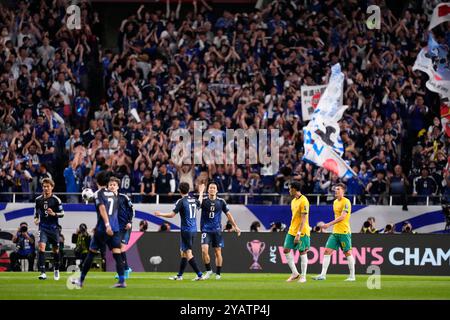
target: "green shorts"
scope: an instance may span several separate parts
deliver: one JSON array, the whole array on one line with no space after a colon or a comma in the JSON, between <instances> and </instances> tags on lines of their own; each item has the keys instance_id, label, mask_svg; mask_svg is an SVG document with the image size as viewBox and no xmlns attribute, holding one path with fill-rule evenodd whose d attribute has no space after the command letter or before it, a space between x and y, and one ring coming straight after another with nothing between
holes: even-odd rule
<instances>
[{"instance_id":1,"label":"green shorts","mask_svg":"<svg viewBox=\"0 0 450 320\"><path fill-rule=\"evenodd\" d=\"M284 244L284 248L298 250L302 252L309 249L310 247L310 237L306 235L305 235L301 237L299 243L295 244L294 241L295 237L287 233L285 239Z\"/></svg>"},{"instance_id":2,"label":"green shorts","mask_svg":"<svg viewBox=\"0 0 450 320\"><path fill-rule=\"evenodd\" d=\"M351 234L340 234L334 233L329 236L329 237L325 247L330 249L339 250L340 247L344 253L352 249Z\"/></svg>"}]
</instances>

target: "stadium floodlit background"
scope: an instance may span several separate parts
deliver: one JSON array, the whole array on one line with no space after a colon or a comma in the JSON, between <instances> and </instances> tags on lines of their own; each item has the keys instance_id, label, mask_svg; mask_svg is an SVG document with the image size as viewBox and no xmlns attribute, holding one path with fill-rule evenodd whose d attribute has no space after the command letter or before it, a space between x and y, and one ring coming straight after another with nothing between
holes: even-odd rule
<instances>
[{"instance_id":1,"label":"stadium floodlit background","mask_svg":"<svg viewBox=\"0 0 450 320\"><path fill-rule=\"evenodd\" d=\"M188 182L194 194L200 184L210 180L216 181L221 195L231 204L242 231L284 231L290 220L288 182L299 180L311 203L312 226L331 220L334 186L343 180L332 173L303 161L303 127L307 122L302 104L301 87L327 84L331 64L340 63L345 76L343 103L349 106L340 122L345 151L343 157L358 175L345 181L348 195L355 207L353 233L408 233L414 244L413 233L440 233L443 251L448 250L447 236L450 216L447 206L450 194L448 163L449 136L442 124L440 96L426 88L427 74L411 70L419 51L428 41L427 30L433 9L440 1L405 1L394 4L390 1L321 1L317 0L267 1L238 0L230 1L74 1L81 9L81 29L70 30L63 21L69 1L5 1L0 1L0 227L1 243L0 270L10 270L9 253L15 249L10 241L20 222L28 221L32 232L32 200L42 191L39 182L50 176L56 181L55 191L63 200L67 214L61 221L67 252L72 251L71 235L83 221L92 229L95 222L92 206L83 204L80 195L83 188L96 189L94 175L102 169L112 170L122 179L121 191L131 195L139 210L132 230L145 231L141 221L146 221L149 231L178 229L178 221L167 223L151 215L154 210L169 209L177 199L176 190L180 182ZM195 119L215 129L280 129L280 164L278 172L269 172L260 164L194 165L173 162L171 133L179 128L193 129ZM382 12L381 29L368 30L366 9L369 4L379 5ZM432 30L438 43L450 45L448 21ZM444 259L441 275L450 275L450 270ZM150 271L145 260L141 271ZM436 297L450 298L437 292ZM174 243L173 254L179 254Z\"/></svg>"}]
</instances>

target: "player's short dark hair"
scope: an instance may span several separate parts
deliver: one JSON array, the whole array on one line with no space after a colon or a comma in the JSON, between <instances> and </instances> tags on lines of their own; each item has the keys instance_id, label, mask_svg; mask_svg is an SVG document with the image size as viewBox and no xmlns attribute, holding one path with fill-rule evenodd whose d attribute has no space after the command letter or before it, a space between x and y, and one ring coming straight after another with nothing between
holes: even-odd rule
<instances>
[{"instance_id":1,"label":"player's short dark hair","mask_svg":"<svg viewBox=\"0 0 450 320\"><path fill-rule=\"evenodd\" d=\"M52 189L55 185L54 181L50 178L44 178L42 181L42 185L46 184L50 184L52 187Z\"/></svg>"},{"instance_id":2,"label":"player's short dark hair","mask_svg":"<svg viewBox=\"0 0 450 320\"><path fill-rule=\"evenodd\" d=\"M179 189L180 193L185 194L189 193L190 187L190 185L186 182L181 182L179 185Z\"/></svg>"},{"instance_id":3,"label":"player's short dark hair","mask_svg":"<svg viewBox=\"0 0 450 320\"><path fill-rule=\"evenodd\" d=\"M208 189L209 187L209 186L213 184L217 186L215 187L218 187L218 185L216 181L209 181L208 184Z\"/></svg>"},{"instance_id":4,"label":"player's short dark hair","mask_svg":"<svg viewBox=\"0 0 450 320\"><path fill-rule=\"evenodd\" d=\"M296 181L292 181L290 184L290 187L296 190L297 191L301 191L301 186L300 182Z\"/></svg>"},{"instance_id":5,"label":"player's short dark hair","mask_svg":"<svg viewBox=\"0 0 450 320\"><path fill-rule=\"evenodd\" d=\"M107 186L108 183L110 179L111 175L111 173L107 171L102 171L98 173L96 177L96 182L97 180L98 185L103 186Z\"/></svg>"},{"instance_id":6,"label":"player's short dark hair","mask_svg":"<svg viewBox=\"0 0 450 320\"><path fill-rule=\"evenodd\" d=\"M337 186L335 187L341 187L345 192L347 188L345 184L343 183L339 183L335 185Z\"/></svg>"}]
</instances>

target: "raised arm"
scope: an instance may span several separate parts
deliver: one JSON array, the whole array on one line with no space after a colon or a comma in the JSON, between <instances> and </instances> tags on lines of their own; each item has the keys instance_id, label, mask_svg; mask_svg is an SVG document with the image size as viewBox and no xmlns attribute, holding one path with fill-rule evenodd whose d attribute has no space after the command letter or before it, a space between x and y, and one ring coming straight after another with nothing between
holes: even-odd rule
<instances>
[{"instance_id":1,"label":"raised arm","mask_svg":"<svg viewBox=\"0 0 450 320\"><path fill-rule=\"evenodd\" d=\"M143 9L144 9L145 6L143 5L141 5L137 11L137 15L139 20L142 20L142 14L141 14Z\"/></svg>"},{"instance_id":2,"label":"raised arm","mask_svg":"<svg viewBox=\"0 0 450 320\"><path fill-rule=\"evenodd\" d=\"M155 211L155 216L159 217L168 218L172 218L176 216L176 213L172 211L171 213L162 213L159 211Z\"/></svg>"},{"instance_id":3,"label":"raised arm","mask_svg":"<svg viewBox=\"0 0 450 320\"><path fill-rule=\"evenodd\" d=\"M205 185L204 183L203 183L199 185L199 190L198 188L199 194L198 200L199 202L201 207L202 204L204 191L206 186Z\"/></svg>"},{"instance_id":4,"label":"raised arm","mask_svg":"<svg viewBox=\"0 0 450 320\"><path fill-rule=\"evenodd\" d=\"M179 0L178 3L176 10L176 13L175 18L178 20L180 16L181 6L181 0Z\"/></svg>"}]
</instances>

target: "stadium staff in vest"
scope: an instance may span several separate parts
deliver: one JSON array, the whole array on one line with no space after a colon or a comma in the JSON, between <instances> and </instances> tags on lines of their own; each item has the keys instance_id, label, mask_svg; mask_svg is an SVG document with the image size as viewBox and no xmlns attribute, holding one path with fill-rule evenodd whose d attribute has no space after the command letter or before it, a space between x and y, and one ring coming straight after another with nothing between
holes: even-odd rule
<instances>
[{"instance_id":1,"label":"stadium staff in vest","mask_svg":"<svg viewBox=\"0 0 450 320\"><path fill-rule=\"evenodd\" d=\"M72 234L72 243L77 245L76 246L74 250L75 258L75 259L80 260L79 267L82 268L82 264L86 257L88 253L89 249L89 245L91 240L91 236L89 234L87 230L87 226L85 223L81 223L76 231L76 233Z\"/></svg>"},{"instance_id":2,"label":"stadium staff in vest","mask_svg":"<svg viewBox=\"0 0 450 320\"><path fill-rule=\"evenodd\" d=\"M379 233L379 230L376 229L375 224L375 218L373 217L369 217L364 223L362 228L361 229L360 233L372 234Z\"/></svg>"}]
</instances>

